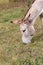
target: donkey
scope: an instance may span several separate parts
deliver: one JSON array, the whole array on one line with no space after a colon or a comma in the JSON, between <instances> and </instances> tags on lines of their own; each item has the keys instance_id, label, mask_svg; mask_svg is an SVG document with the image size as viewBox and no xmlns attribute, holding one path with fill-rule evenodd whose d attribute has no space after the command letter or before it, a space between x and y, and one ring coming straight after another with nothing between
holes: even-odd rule
<instances>
[{"instance_id":1,"label":"donkey","mask_svg":"<svg viewBox=\"0 0 43 65\"><path fill-rule=\"evenodd\" d=\"M32 38L33 38L34 32L35 34L34 24L37 18L40 16L40 17L43 23L43 13L42 15L43 11L43 0L35 0L33 4L31 5L30 10L29 8L26 14L23 19L19 20L14 20L10 22L12 23L21 25L20 26L20 30L22 35L22 39L23 43L30 43Z\"/></svg>"}]
</instances>

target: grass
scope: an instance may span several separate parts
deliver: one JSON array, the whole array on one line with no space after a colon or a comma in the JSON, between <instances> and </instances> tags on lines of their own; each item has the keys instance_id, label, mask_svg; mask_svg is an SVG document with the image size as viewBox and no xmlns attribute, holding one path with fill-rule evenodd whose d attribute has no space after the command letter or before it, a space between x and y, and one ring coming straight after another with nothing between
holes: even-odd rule
<instances>
[{"instance_id":1,"label":"grass","mask_svg":"<svg viewBox=\"0 0 43 65\"><path fill-rule=\"evenodd\" d=\"M31 43L26 45L23 44L21 38L21 34L19 28L19 26L17 25L11 24L9 21L13 19L18 19L23 17L26 11L26 9L24 8L22 8L18 7L20 8L16 8L5 10L4 8L1 12L0 10L0 65L43 65L43 30L41 29L40 28L40 22L38 21L40 21L39 17L35 25L35 28L37 31L34 36Z\"/></svg>"},{"instance_id":2,"label":"grass","mask_svg":"<svg viewBox=\"0 0 43 65\"><path fill-rule=\"evenodd\" d=\"M0 0L0 4L4 4L9 3L9 0Z\"/></svg>"}]
</instances>

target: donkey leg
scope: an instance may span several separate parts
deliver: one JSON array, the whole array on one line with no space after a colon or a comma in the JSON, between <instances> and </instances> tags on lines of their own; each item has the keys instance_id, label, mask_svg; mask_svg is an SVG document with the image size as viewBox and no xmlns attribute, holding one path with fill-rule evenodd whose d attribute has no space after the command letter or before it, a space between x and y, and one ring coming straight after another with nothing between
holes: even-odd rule
<instances>
[{"instance_id":1,"label":"donkey leg","mask_svg":"<svg viewBox=\"0 0 43 65\"><path fill-rule=\"evenodd\" d=\"M41 26L43 29L43 12L40 16L41 22Z\"/></svg>"}]
</instances>

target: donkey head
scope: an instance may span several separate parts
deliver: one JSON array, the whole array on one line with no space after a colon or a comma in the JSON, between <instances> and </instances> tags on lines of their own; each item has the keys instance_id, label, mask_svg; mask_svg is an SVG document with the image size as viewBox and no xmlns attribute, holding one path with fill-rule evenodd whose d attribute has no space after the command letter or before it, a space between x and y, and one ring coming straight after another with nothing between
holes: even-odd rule
<instances>
[{"instance_id":1,"label":"donkey head","mask_svg":"<svg viewBox=\"0 0 43 65\"><path fill-rule=\"evenodd\" d=\"M25 43L30 43L35 31L35 30L32 24L28 22L22 22L24 23L20 24L20 28L22 35L22 41Z\"/></svg>"},{"instance_id":2,"label":"donkey head","mask_svg":"<svg viewBox=\"0 0 43 65\"><path fill-rule=\"evenodd\" d=\"M23 43L30 43L35 31L34 26L30 23L32 22L27 20L29 19L25 20L15 20L10 22L12 23L21 25L20 26L20 30L22 35L22 39Z\"/></svg>"}]
</instances>

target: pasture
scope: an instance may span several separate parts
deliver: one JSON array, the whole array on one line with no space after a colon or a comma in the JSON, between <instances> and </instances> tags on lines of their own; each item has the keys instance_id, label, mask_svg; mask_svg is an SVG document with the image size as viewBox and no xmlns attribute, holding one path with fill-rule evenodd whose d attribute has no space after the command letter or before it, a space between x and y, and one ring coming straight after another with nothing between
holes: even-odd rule
<instances>
[{"instance_id":1,"label":"pasture","mask_svg":"<svg viewBox=\"0 0 43 65\"><path fill-rule=\"evenodd\" d=\"M0 65L43 65L43 29L40 29L41 25L40 26L41 21L40 23L40 18L38 18L36 23L35 24L36 33L35 34L33 38L31 43L26 45L25 45L22 43L20 30L18 25L12 24L11 25L10 20L14 19L18 19L23 18L24 15L26 11L26 8L22 7L17 7L19 8L15 7L17 8L6 9L0 10Z\"/></svg>"}]
</instances>

